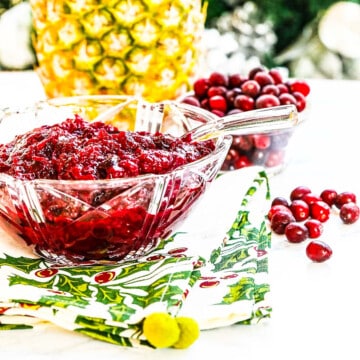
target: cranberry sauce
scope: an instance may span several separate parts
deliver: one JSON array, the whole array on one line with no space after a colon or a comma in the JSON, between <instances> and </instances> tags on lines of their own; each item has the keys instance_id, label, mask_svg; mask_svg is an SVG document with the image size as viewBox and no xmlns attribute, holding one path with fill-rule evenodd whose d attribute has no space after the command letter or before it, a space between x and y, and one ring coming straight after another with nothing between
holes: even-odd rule
<instances>
[{"instance_id":1,"label":"cranberry sauce","mask_svg":"<svg viewBox=\"0 0 360 360\"><path fill-rule=\"evenodd\" d=\"M163 198L157 208L150 211L154 189L160 184L152 178L140 181L130 178L143 174L166 174L180 166L200 159L214 150L214 141L192 143L161 133L153 134L142 132L121 131L112 126L101 123L89 123L77 116L55 125L39 127L30 132L18 136L10 143L0 145L0 172L21 180L49 179L58 180L93 180L112 179L112 182L90 182L56 181L51 183L39 181L29 184L34 187L30 195L35 197L35 201L25 200L11 182L0 181L0 215L17 231L27 244L33 246L38 253L46 257L71 259L71 262L82 262L92 260L120 260L133 253L141 254L153 247L159 237L167 236L175 223L186 214L188 209L205 190L206 182L200 175L192 173L188 176L180 176L169 177L162 185ZM123 181L117 181L120 177Z\"/></svg>"},{"instance_id":2,"label":"cranberry sauce","mask_svg":"<svg viewBox=\"0 0 360 360\"><path fill-rule=\"evenodd\" d=\"M180 139L161 133L153 134L138 132L121 131L114 127L100 122L92 123L87 122L77 115L74 119L69 119L56 125L39 127L30 132L17 136L11 143L4 145L0 144L0 172L6 173L20 179L41 179L92 180L131 177L149 173L160 174L169 172L180 166L194 161L210 153L214 148L213 142L190 143Z\"/></svg>"}]
</instances>

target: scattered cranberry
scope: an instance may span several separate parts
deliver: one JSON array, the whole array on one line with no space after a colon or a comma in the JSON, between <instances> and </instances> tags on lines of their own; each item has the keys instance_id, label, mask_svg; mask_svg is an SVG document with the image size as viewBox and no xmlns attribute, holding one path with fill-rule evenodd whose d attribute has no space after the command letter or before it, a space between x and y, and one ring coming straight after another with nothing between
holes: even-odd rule
<instances>
[{"instance_id":1,"label":"scattered cranberry","mask_svg":"<svg viewBox=\"0 0 360 360\"><path fill-rule=\"evenodd\" d=\"M312 192L310 188L306 186L298 186L291 191L289 196L290 202L284 197L278 196L273 199L268 214L271 230L280 235L284 234L288 241L294 243L304 242L307 239L317 239L323 234L324 228L324 223L329 219L332 207L340 208L339 215L342 221L346 224L352 224L359 220L360 216L360 208L356 203L356 194L347 191L340 193L333 189L325 189L318 195ZM308 245L306 249L306 253L309 258L316 262L321 262L330 258L332 254L332 250L327 243L316 240L312 240Z\"/></svg>"},{"instance_id":2,"label":"scattered cranberry","mask_svg":"<svg viewBox=\"0 0 360 360\"><path fill-rule=\"evenodd\" d=\"M300 199L292 201L289 207L297 222L298 221L303 221L307 219L309 217L310 213L310 209L308 204L304 201Z\"/></svg>"},{"instance_id":3,"label":"scattered cranberry","mask_svg":"<svg viewBox=\"0 0 360 360\"><path fill-rule=\"evenodd\" d=\"M289 206L289 202L288 201L285 197L282 197L278 196L280 197L276 197L272 200L271 204L271 208L272 207L276 205L283 205L287 207Z\"/></svg>"},{"instance_id":4,"label":"scattered cranberry","mask_svg":"<svg viewBox=\"0 0 360 360\"><path fill-rule=\"evenodd\" d=\"M320 196L311 192L303 195L301 199L306 202L309 206L314 203L322 200Z\"/></svg>"},{"instance_id":5,"label":"scattered cranberry","mask_svg":"<svg viewBox=\"0 0 360 360\"><path fill-rule=\"evenodd\" d=\"M274 214L278 212L289 212L287 213L292 214L290 208L282 204L276 204L272 206L268 212L267 216L270 221L271 221Z\"/></svg>"},{"instance_id":6,"label":"scattered cranberry","mask_svg":"<svg viewBox=\"0 0 360 360\"><path fill-rule=\"evenodd\" d=\"M295 222L295 219L291 212L285 211L278 211L273 214L271 220L271 229L277 234L281 235L285 233L285 230L286 226L292 222Z\"/></svg>"},{"instance_id":7,"label":"scattered cranberry","mask_svg":"<svg viewBox=\"0 0 360 360\"><path fill-rule=\"evenodd\" d=\"M308 238L309 234L308 229L304 224L295 222L293 222L288 224L285 228L285 235L288 241L292 243L299 243L304 241Z\"/></svg>"},{"instance_id":8,"label":"scattered cranberry","mask_svg":"<svg viewBox=\"0 0 360 360\"><path fill-rule=\"evenodd\" d=\"M338 194L336 198L334 203L337 208L340 209L345 204L351 202L356 203L356 196L354 193L345 191Z\"/></svg>"},{"instance_id":9,"label":"scattered cranberry","mask_svg":"<svg viewBox=\"0 0 360 360\"><path fill-rule=\"evenodd\" d=\"M291 191L290 196L290 200L292 201L297 199L301 199L305 194L310 193L311 193L311 189L309 187L305 186L299 186L297 187Z\"/></svg>"},{"instance_id":10,"label":"scattered cranberry","mask_svg":"<svg viewBox=\"0 0 360 360\"><path fill-rule=\"evenodd\" d=\"M332 255L332 250L330 246L324 242L319 240L313 240L307 245L306 249L306 253L307 255L312 261L317 262L323 262L329 259Z\"/></svg>"},{"instance_id":11,"label":"scattered cranberry","mask_svg":"<svg viewBox=\"0 0 360 360\"><path fill-rule=\"evenodd\" d=\"M326 189L322 191L320 195L321 199L329 205L330 207L334 205L338 194L337 193L335 190L331 189Z\"/></svg>"},{"instance_id":12,"label":"scattered cranberry","mask_svg":"<svg viewBox=\"0 0 360 360\"><path fill-rule=\"evenodd\" d=\"M314 202L310 204L310 214L312 218L320 221L321 222L325 222L329 219L330 215L330 208L328 204L323 201L314 201Z\"/></svg>"},{"instance_id":13,"label":"scattered cranberry","mask_svg":"<svg viewBox=\"0 0 360 360\"><path fill-rule=\"evenodd\" d=\"M308 229L309 238L315 239L313 238L318 238L322 235L324 228L323 223L318 220L314 219L307 219L304 224Z\"/></svg>"},{"instance_id":14,"label":"scattered cranberry","mask_svg":"<svg viewBox=\"0 0 360 360\"><path fill-rule=\"evenodd\" d=\"M359 218L360 213L360 209L356 204L352 202L347 202L349 203L346 203L341 207L339 215L342 221L346 224L352 224L356 222Z\"/></svg>"}]
</instances>

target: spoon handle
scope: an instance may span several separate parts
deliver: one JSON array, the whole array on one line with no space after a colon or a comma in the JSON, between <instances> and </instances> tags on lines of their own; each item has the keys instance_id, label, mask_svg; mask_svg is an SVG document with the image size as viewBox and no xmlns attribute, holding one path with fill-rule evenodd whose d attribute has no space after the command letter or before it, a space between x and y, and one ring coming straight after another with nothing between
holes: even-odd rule
<instances>
[{"instance_id":1,"label":"spoon handle","mask_svg":"<svg viewBox=\"0 0 360 360\"><path fill-rule=\"evenodd\" d=\"M258 133L267 133L276 130L289 129L295 126L298 122L298 113L296 107L293 105L284 105L275 107L252 110L225 116L201 125L189 131L182 136L193 141L200 141L214 138L219 136L228 134L235 135L240 135Z\"/></svg>"}]
</instances>

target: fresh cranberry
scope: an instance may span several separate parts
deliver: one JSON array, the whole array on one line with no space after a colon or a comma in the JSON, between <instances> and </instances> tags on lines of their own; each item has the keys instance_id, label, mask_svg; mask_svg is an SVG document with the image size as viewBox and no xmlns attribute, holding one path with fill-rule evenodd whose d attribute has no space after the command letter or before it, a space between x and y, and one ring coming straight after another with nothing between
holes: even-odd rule
<instances>
[{"instance_id":1,"label":"fresh cranberry","mask_svg":"<svg viewBox=\"0 0 360 360\"><path fill-rule=\"evenodd\" d=\"M255 75L259 72L261 72L266 71L265 67L261 66L257 66L253 68L248 72L248 78L250 79L254 79Z\"/></svg>"},{"instance_id":2,"label":"fresh cranberry","mask_svg":"<svg viewBox=\"0 0 360 360\"><path fill-rule=\"evenodd\" d=\"M282 104L295 104L299 112L306 108L306 100L296 80L288 81L284 81L279 70L275 68L269 70L262 66L258 66L251 69L246 75L238 74L225 75L217 71L210 74L208 78L202 78L194 83L194 96L200 101L200 107L210 111L218 116L230 115L242 111L248 111L258 108L276 107ZM223 163L222 170L236 169L235 162L244 167L246 161L249 165L255 164L270 168L283 165L285 160L285 154L287 143L280 145L281 141L276 140L282 137L284 132L279 132L272 136L271 145L265 149L261 149L254 147L246 152L239 149L236 160L233 156L227 157ZM217 101L211 106L209 100L215 96L223 96L226 101L226 108L223 102ZM241 161L235 161L241 158Z\"/></svg>"},{"instance_id":3,"label":"fresh cranberry","mask_svg":"<svg viewBox=\"0 0 360 360\"><path fill-rule=\"evenodd\" d=\"M255 134L257 135L253 135L253 143L256 148L264 150L265 149L269 148L271 144L271 138L269 135L261 134Z\"/></svg>"},{"instance_id":4,"label":"fresh cranberry","mask_svg":"<svg viewBox=\"0 0 360 360\"><path fill-rule=\"evenodd\" d=\"M211 86L223 86L227 87L228 85L228 76L222 73L218 72L215 72L211 73L208 80L209 80L210 87Z\"/></svg>"},{"instance_id":5,"label":"fresh cranberry","mask_svg":"<svg viewBox=\"0 0 360 360\"><path fill-rule=\"evenodd\" d=\"M243 93L252 97L256 97L260 92L261 88L258 82L254 80L247 80L241 85L241 89L243 92Z\"/></svg>"},{"instance_id":6,"label":"fresh cranberry","mask_svg":"<svg viewBox=\"0 0 360 360\"><path fill-rule=\"evenodd\" d=\"M352 202L347 202L349 203L346 203L341 207L339 215L342 221L346 224L352 224L358 221L360 213L360 209L359 208L356 204Z\"/></svg>"},{"instance_id":7,"label":"fresh cranberry","mask_svg":"<svg viewBox=\"0 0 360 360\"><path fill-rule=\"evenodd\" d=\"M315 201L310 204L310 214L312 218L320 221L321 222L325 222L329 219L330 213L330 208L328 204L323 201L319 200L321 201Z\"/></svg>"},{"instance_id":8,"label":"fresh cranberry","mask_svg":"<svg viewBox=\"0 0 360 360\"><path fill-rule=\"evenodd\" d=\"M271 207L275 206L276 205L282 205L288 207L289 207L289 203L287 199L284 197L278 196L273 199L271 203Z\"/></svg>"},{"instance_id":9,"label":"fresh cranberry","mask_svg":"<svg viewBox=\"0 0 360 360\"><path fill-rule=\"evenodd\" d=\"M209 103L209 99L207 98L203 98L205 99L202 99L200 103L201 107L202 108L207 110L211 110L210 107Z\"/></svg>"},{"instance_id":10,"label":"fresh cranberry","mask_svg":"<svg viewBox=\"0 0 360 360\"><path fill-rule=\"evenodd\" d=\"M329 259L332 255L332 250L330 246L326 243L322 241L318 240L313 240L307 245L306 250L306 254L312 261L317 262L323 262Z\"/></svg>"},{"instance_id":11,"label":"fresh cranberry","mask_svg":"<svg viewBox=\"0 0 360 360\"><path fill-rule=\"evenodd\" d=\"M264 85L274 84L274 81L272 77L265 71L258 71L254 76L254 78L253 79L258 82L261 87L266 86Z\"/></svg>"},{"instance_id":12,"label":"fresh cranberry","mask_svg":"<svg viewBox=\"0 0 360 360\"><path fill-rule=\"evenodd\" d=\"M300 199L296 200L294 200L291 202L289 207L293 214L297 222L298 221L303 221L307 219L309 217L310 213L310 209L308 204L304 201Z\"/></svg>"},{"instance_id":13,"label":"fresh cranberry","mask_svg":"<svg viewBox=\"0 0 360 360\"><path fill-rule=\"evenodd\" d=\"M219 117L223 117L225 116L225 112L217 109L211 109L210 111L214 114Z\"/></svg>"},{"instance_id":14,"label":"fresh cranberry","mask_svg":"<svg viewBox=\"0 0 360 360\"><path fill-rule=\"evenodd\" d=\"M331 189L326 189L322 191L320 195L321 199L325 202L331 207L334 205L338 194L337 193L335 190Z\"/></svg>"},{"instance_id":15,"label":"fresh cranberry","mask_svg":"<svg viewBox=\"0 0 360 360\"><path fill-rule=\"evenodd\" d=\"M223 86L210 86L207 92L207 96L210 98L216 95L220 95L224 97L226 96L227 88Z\"/></svg>"},{"instance_id":16,"label":"fresh cranberry","mask_svg":"<svg viewBox=\"0 0 360 360\"><path fill-rule=\"evenodd\" d=\"M206 95L209 87L210 87L209 82L210 81L206 78L200 78L195 81L193 85L194 94L199 98L201 98Z\"/></svg>"},{"instance_id":17,"label":"fresh cranberry","mask_svg":"<svg viewBox=\"0 0 360 360\"><path fill-rule=\"evenodd\" d=\"M214 95L213 97L209 98L209 105L211 110L219 110L223 112L224 113L226 113L227 109L227 102L224 96L220 95Z\"/></svg>"},{"instance_id":18,"label":"fresh cranberry","mask_svg":"<svg viewBox=\"0 0 360 360\"><path fill-rule=\"evenodd\" d=\"M279 95L279 100L281 105L289 105L291 104L296 106L297 104L297 102L295 98L292 94L288 93L283 93Z\"/></svg>"},{"instance_id":19,"label":"fresh cranberry","mask_svg":"<svg viewBox=\"0 0 360 360\"><path fill-rule=\"evenodd\" d=\"M318 195L314 193L310 192L303 195L301 199L303 200L310 205L315 202L322 201L321 197Z\"/></svg>"},{"instance_id":20,"label":"fresh cranberry","mask_svg":"<svg viewBox=\"0 0 360 360\"><path fill-rule=\"evenodd\" d=\"M248 78L248 77L244 75L236 73L237 74L233 74L229 75L228 80L228 86L231 88L240 88L243 82L244 82L249 79Z\"/></svg>"},{"instance_id":21,"label":"fresh cranberry","mask_svg":"<svg viewBox=\"0 0 360 360\"><path fill-rule=\"evenodd\" d=\"M305 96L301 93L299 92L293 92L292 94L293 96L296 100L296 107L298 112L301 112L305 110L306 106L306 100Z\"/></svg>"},{"instance_id":22,"label":"fresh cranberry","mask_svg":"<svg viewBox=\"0 0 360 360\"><path fill-rule=\"evenodd\" d=\"M263 86L261 90L261 94L269 94L273 95L277 97L279 97L280 93L279 89L276 85L272 84L268 84L268 85Z\"/></svg>"},{"instance_id":23,"label":"fresh cranberry","mask_svg":"<svg viewBox=\"0 0 360 360\"><path fill-rule=\"evenodd\" d=\"M346 203L352 202L355 203L357 202L357 199L355 194L351 192L346 191L338 194L335 200L334 205L339 209Z\"/></svg>"},{"instance_id":24,"label":"fresh cranberry","mask_svg":"<svg viewBox=\"0 0 360 360\"><path fill-rule=\"evenodd\" d=\"M226 115L238 114L239 113L243 112L243 110L235 108L230 110L229 110ZM236 137L235 135L234 138Z\"/></svg>"},{"instance_id":25,"label":"fresh cranberry","mask_svg":"<svg viewBox=\"0 0 360 360\"><path fill-rule=\"evenodd\" d=\"M310 193L311 193L311 189L309 187L305 186L298 186L291 191L290 196L290 200L292 201L297 199L301 199L305 194Z\"/></svg>"},{"instance_id":26,"label":"fresh cranberry","mask_svg":"<svg viewBox=\"0 0 360 360\"><path fill-rule=\"evenodd\" d=\"M272 77L275 84L279 84L283 83L283 78L279 70L274 68L269 70L269 75Z\"/></svg>"},{"instance_id":27,"label":"fresh cranberry","mask_svg":"<svg viewBox=\"0 0 360 360\"><path fill-rule=\"evenodd\" d=\"M200 102L197 97L193 96L186 96L182 101L182 102L190 105L199 107L201 106Z\"/></svg>"},{"instance_id":28,"label":"fresh cranberry","mask_svg":"<svg viewBox=\"0 0 360 360\"><path fill-rule=\"evenodd\" d=\"M309 238L318 238L322 235L324 228L323 223L318 220L314 219L307 219L304 224L308 229Z\"/></svg>"},{"instance_id":29,"label":"fresh cranberry","mask_svg":"<svg viewBox=\"0 0 360 360\"><path fill-rule=\"evenodd\" d=\"M252 149L254 145L252 136L244 135L242 136L235 136L233 139L232 147L246 152L251 150Z\"/></svg>"},{"instance_id":30,"label":"fresh cranberry","mask_svg":"<svg viewBox=\"0 0 360 360\"><path fill-rule=\"evenodd\" d=\"M278 97L274 95L268 94L262 94L257 98L255 102L255 106L256 108L260 108L275 107L280 105L280 101Z\"/></svg>"},{"instance_id":31,"label":"fresh cranberry","mask_svg":"<svg viewBox=\"0 0 360 360\"><path fill-rule=\"evenodd\" d=\"M274 214L278 212L286 212L292 215L292 213L289 207L285 205L281 204L276 204L272 206L271 207L267 214L268 219L271 221Z\"/></svg>"},{"instance_id":32,"label":"fresh cranberry","mask_svg":"<svg viewBox=\"0 0 360 360\"><path fill-rule=\"evenodd\" d=\"M269 167L270 168L282 165L283 163L284 165L285 151L282 149L277 149L273 150L270 150L268 153L266 157L265 166Z\"/></svg>"},{"instance_id":33,"label":"fresh cranberry","mask_svg":"<svg viewBox=\"0 0 360 360\"><path fill-rule=\"evenodd\" d=\"M236 97L241 94L241 89L239 88L233 88L231 89L226 91L225 96L226 99L228 103L229 107L230 110L229 109L228 114L230 114L230 111L234 109L232 108L235 106L234 103Z\"/></svg>"},{"instance_id":34,"label":"fresh cranberry","mask_svg":"<svg viewBox=\"0 0 360 360\"><path fill-rule=\"evenodd\" d=\"M240 94L236 96L234 100L234 105L235 107L244 111L246 111L253 110L255 107L255 101L251 96L244 94Z\"/></svg>"},{"instance_id":35,"label":"fresh cranberry","mask_svg":"<svg viewBox=\"0 0 360 360\"><path fill-rule=\"evenodd\" d=\"M293 222L295 222L295 219L291 212L287 211L278 211L273 214L271 220L271 229L277 234L282 235L285 233L285 229L287 225Z\"/></svg>"},{"instance_id":36,"label":"fresh cranberry","mask_svg":"<svg viewBox=\"0 0 360 360\"><path fill-rule=\"evenodd\" d=\"M291 82L290 81L289 86L290 90L292 93L297 92L301 93L305 97L309 95L310 91L310 87L308 83L306 81L300 80L295 80Z\"/></svg>"},{"instance_id":37,"label":"fresh cranberry","mask_svg":"<svg viewBox=\"0 0 360 360\"><path fill-rule=\"evenodd\" d=\"M292 243L298 243L302 242L308 238L308 229L304 224L295 222L293 222L288 224L285 228L285 235L288 241Z\"/></svg>"},{"instance_id":38,"label":"fresh cranberry","mask_svg":"<svg viewBox=\"0 0 360 360\"><path fill-rule=\"evenodd\" d=\"M289 90L287 86L283 83L280 83L276 85L278 89L280 94L287 93L289 93Z\"/></svg>"},{"instance_id":39,"label":"fresh cranberry","mask_svg":"<svg viewBox=\"0 0 360 360\"><path fill-rule=\"evenodd\" d=\"M253 165L252 161L250 160L248 156L244 155L240 155L234 162L234 167L235 169L239 169Z\"/></svg>"}]
</instances>

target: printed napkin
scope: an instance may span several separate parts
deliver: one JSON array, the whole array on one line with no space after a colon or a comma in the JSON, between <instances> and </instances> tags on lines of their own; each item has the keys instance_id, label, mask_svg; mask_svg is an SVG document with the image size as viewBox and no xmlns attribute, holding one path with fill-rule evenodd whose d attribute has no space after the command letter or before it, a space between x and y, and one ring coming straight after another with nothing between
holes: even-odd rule
<instances>
[{"instance_id":1,"label":"printed napkin","mask_svg":"<svg viewBox=\"0 0 360 360\"><path fill-rule=\"evenodd\" d=\"M270 288L268 281L268 252L271 240L265 216L270 196L269 182L265 171L257 166L222 174L213 182L201 201L184 223L168 238L163 240L155 250L135 261L112 265L101 265L66 267L55 267L16 245L15 241L0 226L0 330L6 330L37 327L44 322L50 322L63 328L82 333L97 339L125 346L151 346L143 335L141 328L143 319L149 314L159 311L168 312L174 316L190 316L197 320L201 330L236 324L249 324L270 317L271 309L269 298Z\"/></svg>"}]
</instances>

